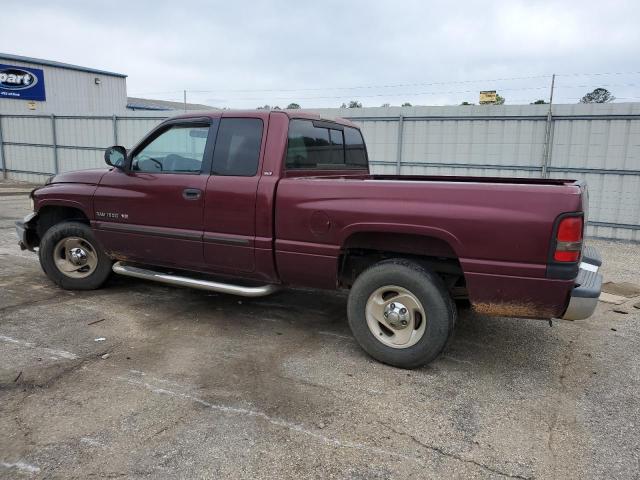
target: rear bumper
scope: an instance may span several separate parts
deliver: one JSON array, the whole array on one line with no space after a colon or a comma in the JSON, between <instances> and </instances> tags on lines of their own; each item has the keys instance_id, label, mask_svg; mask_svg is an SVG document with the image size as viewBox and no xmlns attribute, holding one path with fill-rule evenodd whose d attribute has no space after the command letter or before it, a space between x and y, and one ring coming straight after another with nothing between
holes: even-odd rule
<instances>
[{"instance_id":1,"label":"rear bumper","mask_svg":"<svg viewBox=\"0 0 640 480\"><path fill-rule=\"evenodd\" d=\"M18 241L21 250L29 250L33 251L37 245L36 241L37 237L35 229L35 221L38 214L34 212L29 214L22 220L15 222Z\"/></svg>"},{"instance_id":2,"label":"rear bumper","mask_svg":"<svg viewBox=\"0 0 640 480\"><path fill-rule=\"evenodd\" d=\"M568 320L578 320L585 319L591 316L596 308L602 287L602 275L597 272L602 263L599 253L594 248L588 248L584 252L578 275L575 281L575 285L571 293L569 304L562 318Z\"/></svg>"}]
</instances>

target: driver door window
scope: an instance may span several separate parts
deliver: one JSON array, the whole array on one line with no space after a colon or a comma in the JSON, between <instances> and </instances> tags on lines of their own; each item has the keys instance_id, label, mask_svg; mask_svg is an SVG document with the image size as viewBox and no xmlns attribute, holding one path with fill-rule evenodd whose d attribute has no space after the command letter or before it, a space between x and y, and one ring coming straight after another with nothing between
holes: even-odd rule
<instances>
[{"instance_id":1,"label":"driver door window","mask_svg":"<svg viewBox=\"0 0 640 480\"><path fill-rule=\"evenodd\" d=\"M209 130L208 126L198 125L200 126L174 126L163 132L135 155L132 161L132 170L136 172L159 173L200 173Z\"/></svg>"}]
</instances>

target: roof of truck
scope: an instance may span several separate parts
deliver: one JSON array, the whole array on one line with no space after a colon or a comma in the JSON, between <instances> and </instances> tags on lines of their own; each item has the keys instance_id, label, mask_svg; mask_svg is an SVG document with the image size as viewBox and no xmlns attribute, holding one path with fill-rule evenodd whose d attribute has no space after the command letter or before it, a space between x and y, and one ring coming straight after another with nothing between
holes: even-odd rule
<instances>
[{"instance_id":1,"label":"roof of truck","mask_svg":"<svg viewBox=\"0 0 640 480\"><path fill-rule=\"evenodd\" d=\"M284 114L291 118L295 118L333 122L341 125L359 128L356 124L344 118L339 117L331 118L324 117L316 113L308 111L295 109L296 110L222 110L200 111L194 111L171 117L172 119L181 118L198 118L207 117L211 118L230 117L249 117L266 119L270 114Z\"/></svg>"}]
</instances>

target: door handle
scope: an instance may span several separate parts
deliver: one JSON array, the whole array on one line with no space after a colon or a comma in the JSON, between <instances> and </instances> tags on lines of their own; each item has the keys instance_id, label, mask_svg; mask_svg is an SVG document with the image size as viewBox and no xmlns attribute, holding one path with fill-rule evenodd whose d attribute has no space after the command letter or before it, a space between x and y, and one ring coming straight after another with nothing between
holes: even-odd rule
<instances>
[{"instance_id":1,"label":"door handle","mask_svg":"<svg viewBox=\"0 0 640 480\"><path fill-rule=\"evenodd\" d=\"M202 191L198 189L194 188L187 188L183 190L182 195L185 200L195 200L199 199L202 193Z\"/></svg>"}]
</instances>

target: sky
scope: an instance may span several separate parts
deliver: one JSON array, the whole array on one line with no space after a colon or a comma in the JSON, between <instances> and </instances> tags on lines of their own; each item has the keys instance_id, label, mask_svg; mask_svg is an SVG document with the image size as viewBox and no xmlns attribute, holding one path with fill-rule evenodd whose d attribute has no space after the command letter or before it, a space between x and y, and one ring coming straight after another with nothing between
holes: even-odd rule
<instances>
[{"instance_id":1,"label":"sky","mask_svg":"<svg viewBox=\"0 0 640 480\"><path fill-rule=\"evenodd\" d=\"M29 0L9 15L6 6L0 18L0 52L53 60L127 74L128 96L182 101L184 89L189 102L232 108L254 108L265 104L284 107L293 101L307 108L336 107L355 99L365 106L398 105L408 102L414 105L454 105L466 101L477 104L480 90L496 90L510 104L526 104L539 99L548 100L552 73L557 73L554 103L577 103L581 96L597 87L608 88L619 101L640 101L640 1L490 1L348 1L243 1L211 1L113 0L108 2Z\"/></svg>"}]
</instances>

